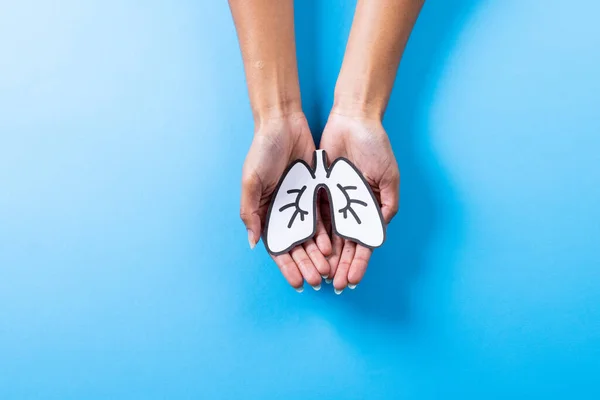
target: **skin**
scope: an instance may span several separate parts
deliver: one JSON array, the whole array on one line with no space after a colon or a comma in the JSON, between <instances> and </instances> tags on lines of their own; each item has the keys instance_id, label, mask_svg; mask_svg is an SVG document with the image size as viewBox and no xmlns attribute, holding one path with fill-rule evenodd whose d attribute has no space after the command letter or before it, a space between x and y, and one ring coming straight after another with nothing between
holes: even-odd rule
<instances>
[{"instance_id":1,"label":"skin","mask_svg":"<svg viewBox=\"0 0 600 400\"><path fill-rule=\"evenodd\" d=\"M303 159L310 164L315 145L301 107L294 34L293 0L229 0L240 43L251 105L255 122L254 138L245 162L242 175L241 217L247 227L250 246L254 248L263 230L269 202L279 179L288 164L297 159ZM358 0L353 23L343 63L335 89L334 104L319 146L326 151L330 161L341 156L347 157L361 170L380 202L384 218L388 224L398 210L400 173L388 137L382 125L382 120L391 92L399 63L407 41L422 6L424 0ZM326 196L321 196L321 214L318 218L316 237L274 259L287 281L299 291L304 280L314 287L320 287L321 277L333 278L334 289L338 294L347 287L355 288L365 274L372 251L351 241L330 235L330 217Z\"/></svg>"},{"instance_id":2,"label":"skin","mask_svg":"<svg viewBox=\"0 0 600 400\"><path fill-rule=\"evenodd\" d=\"M351 160L364 175L380 202L384 219L388 224L398 211L400 173L387 134L381 124L389 99L403 51L423 4L423 0L359 0L357 6L343 62L334 93L334 103L319 146L326 151L330 160L343 156ZM332 254L329 260L335 289L338 294L347 287L354 288L364 276L372 253L368 248L334 236Z\"/></svg>"},{"instance_id":3,"label":"skin","mask_svg":"<svg viewBox=\"0 0 600 400\"><path fill-rule=\"evenodd\" d=\"M311 164L315 145L306 120L302 112L296 58L292 0L230 0L230 6L238 34L245 70L250 100L255 122L254 138L244 164L242 175L242 189L240 215L247 229L250 247L254 248L264 230L266 215L271 197L281 176L288 164L297 159L303 159ZM322 276L330 275L330 266L325 257L331 253L331 241L319 218L316 237L293 249L288 254L272 257L291 286L301 292L304 280L315 288L320 288Z\"/></svg>"},{"instance_id":4,"label":"skin","mask_svg":"<svg viewBox=\"0 0 600 400\"><path fill-rule=\"evenodd\" d=\"M379 120L338 114L332 112L327 123L321 142L321 147L327 151L328 156L331 160L343 156L352 161L360 170L372 189L381 206L384 219L388 224L396 213L398 208L399 187L400 173L388 137ZM358 284L364 275L372 253L371 249L334 235L332 242L332 255L329 259L331 268L330 273L334 278L333 283L337 294L349 285L352 289ZM323 200L322 211L326 225L330 225L329 207Z\"/></svg>"}]
</instances>

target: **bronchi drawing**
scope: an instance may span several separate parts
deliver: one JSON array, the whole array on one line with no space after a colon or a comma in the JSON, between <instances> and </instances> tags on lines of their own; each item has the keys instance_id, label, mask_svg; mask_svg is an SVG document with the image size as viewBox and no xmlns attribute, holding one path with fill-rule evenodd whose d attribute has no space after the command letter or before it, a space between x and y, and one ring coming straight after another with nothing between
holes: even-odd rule
<instances>
[{"instance_id":1,"label":"bronchi drawing","mask_svg":"<svg viewBox=\"0 0 600 400\"><path fill-rule=\"evenodd\" d=\"M292 227L294 221L297 215L301 215L300 216L301 221L304 221L304 215L308 215L310 212L302 210L299 206L299 202L307 186L304 186L300 189L291 189L286 192L289 194L297 194L296 200L293 202L285 205L280 208L278 212L282 212L287 209L292 207L296 207L296 209L292 215L288 224L288 229Z\"/></svg>"},{"instance_id":2,"label":"bronchi drawing","mask_svg":"<svg viewBox=\"0 0 600 400\"><path fill-rule=\"evenodd\" d=\"M361 220L351 206L353 204L358 204L366 207L368 204L363 201L351 198L348 194L348 190L355 190L358 188L355 186L348 186L344 187L339 184L336 185L344 195L347 201L347 205L338 211L338 212L342 213L344 218L348 218L347 217L348 210L353 215L357 223L361 225Z\"/></svg>"},{"instance_id":3,"label":"bronchi drawing","mask_svg":"<svg viewBox=\"0 0 600 400\"><path fill-rule=\"evenodd\" d=\"M286 253L292 248L314 236L316 232L317 204L317 194L320 189L326 190L330 202L332 218L332 229L337 235L371 248L379 247L385 239L385 226L379 206L370 187L358 169L346 158L338 158L327 168L325 151L318 150L314 153L312 169L304 160L298 160L291 164L283 174L272 198L267 217L267 221L263 238L267 250L274 255Z\"/></svg>"},{"instance_id":4,"label":"bronchi drawing","mask_svg":"<svg viewBox=\"0 0 600 400\"><path fill-rule=\"evenodd\" d=\"M287 190L287 194L297 194L296 200L279 208L279 212L282 212L287 209L292 207L296 208L290 219L288 226L287 224L288 229L292 228L293 222L299 214L301 221L304 221L304 216L309 214L309 212L302 210L299 206L299 202L307 187L308 186L304 186L300 189L293 189ZM339 184L337 184L338 189L343 193L346 198L347 202L346 206L338 210L339 213L342 213L344 218L347 218L348 212L350 212L358 224L361 224L361 220L351 206L353 204L358 204L366 207L367 203L363 201L351 198L347 192L350 190L356 190L357 186L348 186L344 187Z\"/></svg>"}]
</instances>

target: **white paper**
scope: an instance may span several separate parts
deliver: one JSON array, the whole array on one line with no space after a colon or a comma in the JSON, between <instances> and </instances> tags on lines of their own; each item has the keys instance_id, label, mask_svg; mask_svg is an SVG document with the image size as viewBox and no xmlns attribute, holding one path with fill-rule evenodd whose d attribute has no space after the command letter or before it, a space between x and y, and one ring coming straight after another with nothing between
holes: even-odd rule
<instances>
[{"instance_id":1,"label":"white paper","mask_svg":"<svg viewBox=\"0 0 600 400\"><path fill-rule=\"evenodd\" d=\"M368 183L353 164L345 158L337 158L328 169L326 165L326 153L322 150L317 150L313 161L316 165L312 168L302 160L295 161L284 173L274 195L268 212L266 230L263 238L268 251L273 255L283 254L314 236L316 232L317 191L322 188L326 191L330 201L332 220L332 228L337 235L371 248L380 247L385 239L385 226L379 206Z\"/></svg>"}]
</instances>

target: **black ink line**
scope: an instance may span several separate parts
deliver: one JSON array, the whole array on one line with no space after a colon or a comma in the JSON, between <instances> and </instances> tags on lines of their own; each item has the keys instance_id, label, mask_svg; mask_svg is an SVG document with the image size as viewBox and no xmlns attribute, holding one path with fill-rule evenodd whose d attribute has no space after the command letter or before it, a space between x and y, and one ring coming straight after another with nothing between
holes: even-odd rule
<instances>
[{"instance_id":1,"label":"black ink line","mask_svg":"<svg viewBox=\"0 0 600 400\"><path fill-rule=\"evenodd\" d=\"M344 219L347 219L348 211L352 214L358 224L361 224L361 220L353 209L352 210L351 204L358 204L366 207L367 203L363 201L355 199L351 199L346 190L354 190L358 188L355 186L351 186L343 187L339 184L337 184L337 188L338 187L345 197L347 202L346 206L337 211L343 214Z\"/></svg>"},{"instance_id":2,"label":"black ink line","mask_svg":"<svg viewBox=\"0 0 600 400\"><path fill-rule=\"evenodd\" d=\"M304 221L304 216L309 214L308 212L301 209L299 205L300 200L303 194L307 187L305 185L300 189L292 189L287 191L288 194L293 194L297 193L298 194L295 201L292 203L287 204L283 206L279 209L279 213L287 209L292 207L296 207L296 209L292 215L287 227L291 228L296 217L296 216L300 215L301 221Z\"/></svg>"}]
</instances>

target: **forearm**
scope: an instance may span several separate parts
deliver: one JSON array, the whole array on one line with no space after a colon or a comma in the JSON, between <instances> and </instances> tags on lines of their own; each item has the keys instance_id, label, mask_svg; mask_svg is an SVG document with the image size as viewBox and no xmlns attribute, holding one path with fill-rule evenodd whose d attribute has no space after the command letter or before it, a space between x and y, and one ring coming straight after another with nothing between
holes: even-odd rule
<instances>
[{"instance_id":1,"label":"forearm","mask_svg":"<svg viewBox=\"0 0 600 400\"><path fill-rule=\"evenodd\" d=\"M390 96L401 57L424 0L358 0L355 15L342 66L335 90L335 98L333 112L372 118L382 118Z\"/></svg>"},{"instance_id":2,"label":"forearm","mask_svg":"<svg viewBox=\"0 0 600 400\"><path fill-rule=\"evenodd\" d=\"M279 117L301 111L301 104L296 57L294 29L293 0L228 0L234 20L241 48L251 105L255 119L258 123L265 118Z\"/></svg>"}]
</instances>

